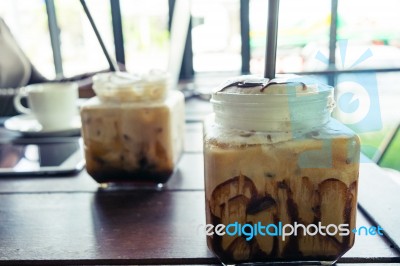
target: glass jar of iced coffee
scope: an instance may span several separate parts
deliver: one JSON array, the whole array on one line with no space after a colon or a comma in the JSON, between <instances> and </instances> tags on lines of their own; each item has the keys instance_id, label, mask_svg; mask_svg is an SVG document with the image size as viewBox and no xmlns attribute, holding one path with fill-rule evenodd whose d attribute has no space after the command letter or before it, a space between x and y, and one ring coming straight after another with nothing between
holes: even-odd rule
<instances>
[{"instance_id":1,"label":"glass jar of iced coffee","mask_svg":"<svg viewBox=\"0 0 400 266\"><path fill-rule=\"evenodd\" d=\"M209 248L224 264L234 264L248 262L334 262L353 246L355 236L351 231L355 226L360 147L359 140L355 133L331 117L331 112L334 107L333 88L298 76L282 76L272 80L245 76L228 82L219 88L211 97L214 113L204 121L204 145L207 240Z\"/></svg>"},{"instance_id":2,"label":"glass jar of iced coffee","mask_svg":"<svg viewBox=\"0 0 400 266\"><path fill-rule=\"evenodd\" d=\"M146 75L138 76L126 73L105 73L94 76L93 81L93 87L97 96L87 101L81 109L82 129L87 172L99 183L106 184L120 184L124 183L137 184L161 184L166 182L172 174L183 148L184 120L184 99L183 94L175 90L167 90L167 77L161 73L150 73Z\"/></svg>"}]
</instances>

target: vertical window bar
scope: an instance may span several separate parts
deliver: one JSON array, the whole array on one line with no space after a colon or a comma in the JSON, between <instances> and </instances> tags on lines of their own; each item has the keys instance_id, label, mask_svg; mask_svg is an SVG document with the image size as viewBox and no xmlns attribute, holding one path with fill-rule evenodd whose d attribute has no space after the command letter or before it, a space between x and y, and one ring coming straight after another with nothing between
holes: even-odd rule
<instances>
[{"instance_id":1,"label":"vertical window bar","mask_svg":"<svg viewBox=\"0 0 400 266\"><path fill-rule=\"evenodd\" d=\"M241 70L242 74L246 74L250 73L250 60L251 56L250 51L250 38L249 34L250 32L249 11L249 0L240 0L240 14L241 46L242 65Z\"/></svg>"},{"instance_id":2,"label":"vertical window bar","mask_svg":"<svg viewBox=\"0 0 400 266\"><path fill-rule=\"evenodd\" d=\"M331 0L331 20L330 25L329 46L329 64L328 68L332 69L336 69L336 57L335 59L336 51L337 31L337 27L338 5L338 0ZM334 73L330 73L332 74L328 74L328 84L332 86L335 86L336 74Z\"/></svg>"},{"instance_id":3,"label":"vertical window bar","mask_svg":"<svg viewBox=\"0 0 400 266\"><path fill-rule=\"evenodd\" d=\"M185 47L182 62L182 64L179 77L180 81L182 78L183 80L188 79L192 79L194 75L193 62L192 38L191 35L192 23L192 19L190 19ZM175 0L168 0L169 10L169 16L168 29L171 30L171 26L172 22L173 12L175 4Z\"/></svg>"},{"instance_id":4,"label":"vertical window bar","mask_svg":"<svg viewBox=\"0 0 400 266\"><path fill-rule=\"evenodd\" d=\"M169 13L167 14L169 15L168 20L168 29L170 32L172 23L173 12L175 4L175 0L168 0Z\"/></svg>"},{"instance_id":5,"label":"vertical window bar","mask_svg":"<svg viewBox=\"0 0 400 266\"><path fill-rule=\"evenodd\" d=\"M52 47L54 64L55 68L56 76L63 76L62 56L61 53L60 30L58 26L55 7L54 2L54 0L45 0L46 8L48 19L48 23L51 43Z\"/></svg>"},{"instance_id":6,"label":"vertical window bar","mask_svg":"<svg viewBox=\"0 0 400 266\"><path fill-rule=\"evenodd\" d=\"M111 11L112 19L113 34L114 38L115 50L115 55L117 62L124 64L125 64L124 40L123 36L123 32L121 15L120 0L110 0Z\"/></svg>"},{"instance_id":7,"label":"vertical window bar","mask_svg":"<svg viewBox=\"0 0 400 266\"><path fill-rule=\"evenodd\" d=\"M192 38L191 34L192 24L192 19L190 18L186 42L185 44L185 48L183 56L182 67L180 73L180 79L192 79L194 75L193 62Z\"/></svg>"}]
</instances>

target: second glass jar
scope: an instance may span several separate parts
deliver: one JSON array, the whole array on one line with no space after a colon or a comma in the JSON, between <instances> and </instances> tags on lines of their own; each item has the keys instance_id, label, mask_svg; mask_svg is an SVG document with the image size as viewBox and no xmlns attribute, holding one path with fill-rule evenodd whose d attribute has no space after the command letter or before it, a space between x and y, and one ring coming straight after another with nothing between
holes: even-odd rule
<instances>
[{"instance_id":1,"label":"second glass jar","mask_svg":"<svg viewBox=\"0 0 400 266\"><path fill-rule=\"evenodd\" d=\"M159 73L153 73L146 76L135 76L125 73L107 73L94 76L94 88L96 96L88 101L81 109L82 127L87 172L99 183L105 184L114 183L154 184L166 183L172 174L183 149L184 119L184 96L178 91L167 90L167 78Z\"/></svg>"}]
</instances>

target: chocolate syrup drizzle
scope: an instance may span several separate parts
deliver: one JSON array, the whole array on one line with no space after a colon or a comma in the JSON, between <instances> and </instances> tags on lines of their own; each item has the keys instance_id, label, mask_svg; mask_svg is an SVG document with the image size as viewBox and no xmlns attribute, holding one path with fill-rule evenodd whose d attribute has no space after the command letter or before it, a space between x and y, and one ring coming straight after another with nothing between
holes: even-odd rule
<instances>
[{"instance_id":1,"label":"chocolate syrup drizzle","mask_svg":"<svg viewBox=\"0 0 400 266\"><path fill-rule=\"evenodd\" d=\"M301 82L285 82L287 81L282 82L271 80L266 81L268 82L263 82L247 80L241 80L239 81L234 81L229 83L219 90L219 92L221 92L230 87L235 86L239 87L240 88L250 88L258 86L261 86L260 91L261 92L262 92L267 88L270 86L275 85L281 85L285 84L294 83L300 85L301 85L303 90L306 90L307 87L305 83Z\"/></svg>"},{"instance_id":2,"label":"chocolate syrup drizzle","mask_svg":"<svg viewBox=\"0 0 400 266\"><path fill-rule=\"evenodd\" d=\"M229 204L246 205L245 210L245 217L242 217L246 223L252 223L248 220L247 215L254 215L262 211L268 211L272 212L273 208L277 208L280 203L286 211L291 224L298 222L305 224L302 220L299 213L299 206L295 201L293 192L289 182L284 179L280 181L276 181L276 187L280 192L281 196L275 196L276 198L269 194L259 194L253 181L250 177L240 174L240 176L233 177L218 185L212 192L210 201L207 202L208 213L212 224L224 224L223 215L226 209L240 208ZM295 235L290 236L285 244L279 243L278 235L273 237L273 245L270 253L265 253L260 247L256 237L250 241L244 240L244 236L237 236L235 240L226 248L223 247L222 236L215 235L212 237L208 237L208 243L214 253L226 264L235 264L239 262L252 262L272 260L279 261L305 260L314 261L334 261L352 247L353 243L351 239L350 235L344 236L340 242L335 236L326 235L324 242L329 242L334 245L336 249L333 253L329 251L325 256L322 249L310 255L303 254L299 245L300 238ZM352 224L356 197L357 181L355 181L348 186L339 179L331 178L325 180L318 184L318 188L312 192L317 194L318 199L311 208L314 215L314 220L311 224L318 224L321 220L321 212L320 208L322 200L321 196L322 186L330 183L334 183L341 187L345 188L346 194L344 195L345 205L342 215L344 224ZM239 259L235 259L235 250L243 250L244 248L248 251L247 258L244 257ZM273 224L277 224L281 221L281 217L277 214L272 214ZM309 177L305 176L301 178L304 187L306 183L310 184ZM238 193L230 195L232 189ZM279 251L279 245L283 245L282 251ZM247 195L243 194L246 190Z\"/></svg>"}]
</instances>

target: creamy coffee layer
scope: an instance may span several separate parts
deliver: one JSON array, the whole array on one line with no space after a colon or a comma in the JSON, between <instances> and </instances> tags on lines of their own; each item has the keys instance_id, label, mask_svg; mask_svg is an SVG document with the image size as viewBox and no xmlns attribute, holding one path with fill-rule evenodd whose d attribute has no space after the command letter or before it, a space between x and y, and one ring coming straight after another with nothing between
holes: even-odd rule
<instances>
[{"instance_id":1,"label":"creamy coffee layer","mask_svg":"<svg viewBox=\"0 0 400 266\"><path fill-rule=\"evenodd\" d=\"M107 73L94 76L94 87L97 96L89 100L81 109L82 131L86 161L86 167L89 174L99 183L115 183L119 182L130 183L165 183L173 173L183 148L184 120L184 95L178 91L168 91L165 75L151 73L147 75L137 76L126 73Z\"/></svg>"},{"instance_id":2,"label":"creamy coffee layer","mask_svg":"<svg viewBox=\"0 0 400 266\"><path fill-rule=\"evenodd\" d=\"M205 172L206 210L207 223L215 225L222 224L226 225L234 223L254 225L258 223L267 224L289 224L300 223L306 226L322 224L322 226L347 224L350 229L355 226L356 207L359 161L359 139L353 132L329 116L334 105L330 87L300 81L290 82L283 80L250 79L246 77L241 79L232 81L218 89L213 96L215 116L211 116L204 122L204 150ZM332 235L304 235L300 228L300 234L283 240L277 236L267 236L257 235L249 241L242 235L216 235L208 236L208 246L224 263L275 261L334 261L351 248L354 242L354 234L342 235L338 232ZM303 123L301 115L305 113L311 121ZM308 109L319 110L317 115L307 113ZM280 105L285 101L290 103L285 106ZM291 115L292 107L297 114ZM302 105L310 102L309 106Z\"/></svg>"}]
</instances>

